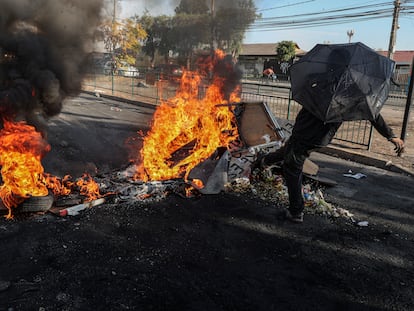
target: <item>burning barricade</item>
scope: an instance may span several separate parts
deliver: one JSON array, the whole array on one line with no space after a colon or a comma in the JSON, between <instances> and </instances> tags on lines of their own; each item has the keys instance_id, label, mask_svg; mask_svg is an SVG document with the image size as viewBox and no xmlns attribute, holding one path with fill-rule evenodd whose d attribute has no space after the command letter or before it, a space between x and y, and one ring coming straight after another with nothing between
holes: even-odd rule
<instances>
[{"instance_id":1,"label":"burning barricade","mask_svg":"<svg viewBox=\"0 0 414 311\"><path fill-rule=\"evenodd\" d=\"M142 135L143 147L131 155L131 165L125 170L93 178L87 174L73 181L71 176L58 177L45 173L41 164L42 157L51 149L44 137L32 126L24 122L12 121L5 119L3 128L0 132L0 164L2 168L2 184L0 188L0 197L7 210L7 217L12 218L13 214L25 208L30 211L35 211L39 207L33 205L42 205L40 211L52 211L61 216L75 215L84 209L103 204L108 197L116 202L125 201L147 201L164 199L170 192L187 197L203 194L216 194L223 191L242 192L250 192L264 199L273 199L276 193L280 202L287 196L282 176L269 174L266 179L272 189L265 189L256 182L257 174L251 170L260 153L272 152L280 148L285 139L285 132L264 102L243 102L240 98L240 73L231 58L218 51L206 62L201 64L200 70L196 72L184 72L179 89L174 97L162 103L154 113L151 128L146 135ZM265 190L273 196L264 195Z\"/></svg>"}]
</instances>

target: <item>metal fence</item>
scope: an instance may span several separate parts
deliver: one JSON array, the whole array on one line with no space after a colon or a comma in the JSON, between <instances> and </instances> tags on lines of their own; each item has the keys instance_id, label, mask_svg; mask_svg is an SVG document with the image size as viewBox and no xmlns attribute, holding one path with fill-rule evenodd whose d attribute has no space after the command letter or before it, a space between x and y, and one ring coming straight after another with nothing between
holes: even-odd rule
<instances>
[{"instance_id":1,"label":"metal fence","mask_svg":"<svg viewBox=\"0 0 414 311\"><path fill-rule=\"evenodd\" d=\"M262 101L267 103L275 116L281 119L285 119L289 121L294 121L301 107L298 103L293 100L291 94L290 84L286 83L250 82L245 81L243 84L242 93L242 101ZM370 122L365 120L359 121L351 121L343 123L337 132L333 142L347 147L358 146L369 150L371 144L372 132L372 126Z\"/></svg>"},{"instance_id":2,"label":"metal fence","mask_svg":"<svg viewBox=\"0 0 414 311\"><path fill-rule=\"evenodd\" d=\"M148 84L145 77L146 76L132 77L117 75L91 74L84 79L83 89L89 91L114 96L156 105L160 104L162 100L165 100L174 96L176 91L177 85L168 81L157 81L153 84ZM242 87L242 101L259 101L266 102L275 116L278 118L290 121L294 121L300 109L300 105L293 100L291 95L290 84L288 81L279 81L275 82L267 81L243 80ZM334 143L348 147L353 147L357 146L369 150L371 142L372 132L372 127L370 122L366 121L353 121L351 122L344 122L334 138Z\"/></svg>"}]
</instances>

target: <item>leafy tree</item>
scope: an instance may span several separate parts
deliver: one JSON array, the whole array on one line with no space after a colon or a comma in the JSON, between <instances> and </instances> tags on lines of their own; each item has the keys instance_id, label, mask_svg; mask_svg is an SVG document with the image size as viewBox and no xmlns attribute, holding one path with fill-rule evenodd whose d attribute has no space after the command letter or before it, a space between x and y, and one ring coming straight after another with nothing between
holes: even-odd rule
<instances>
[{"instance_id":1,"label":"leafy tree","mask_svg":"<svg viewBox=\"0 0 414 311\"><path fill-rule=\"evenodd\" d=\"M121 61L125 61L131 65L135 65L135 61L141 47L141 41L145 38L146 34L140 23L132 19L127 19L120 21L107 19L101 26L101 29L103 36L104 45L106 50L113 55L114 71Z\"/></svg>"},{"instance_id":2,"label":"leafy tree","mask_svg":"<svg viewBox=\"0 0 414 311\"><path fill-rule=\"evenodd\" d=\"M217 12L213 19L214 31L214 39L218 48L234 54L239 51L244 37L245 32L250 25L258 18L253 0L242 0L238 1L234 5L234 1L224 0L218 8Z\"/></svg>"},{"instance_id":3,"label":"leafy tree","mask_svg":"<svg viewBox=\"0 0 414 311\"><path fill-rule=\"evenodd\" d=\"M176 7L175 12L177 14L187 14L191 15L191 14L195 15L202 14L207 14L209 10L209 9L205 1L195 0L181 0L178 6Z\"/></svg>"},{"instance_id":4,"label":"leafy tree","mask_svg":"<svg viewBox=\"0 0 414 311\"><path fill-rule=\"evenodd\" d=\"M292 41L288 41L284 40L286 41L281 41L277 43L276 52L276 58L280 63L285 62L289 62L295 57L297 44Z\"/></svg>"},{"instance_id":5,"label":"leafy tree","mask_svg":"<svg viewBox=\"0 0 414 311\"><path fill-rule=\"evenodd\" d=\"M188 69L190 64L194 50L205 44L209 42L209 33L210 17L206 14L191 14L181 13L174 16L173 20L172 39L175 43L175 48L181 57L186 60Z\"/></svg>"},{"instance_id":6,"label":"leafy tree","mask_svg":"<svg viewBox=\"0 0 414 311\"><path fill-rule=\"evenodd\" d=\"M105 48L109 53L114 54L116 50L120 45L122 41L121 27L121 23L114 21L113 21L108 20L104 21L100 28L103 35L103 40Z\"/></svg>"},{"instance_id":7,"label":"leafy tree","mask_svg":"<svg viewBox=\"0 0 414 311\"><path fill-rule=\"evenodd\" d=\"M210 7L205 3L210 1L190 0L181 0L175 11L176 15L173 23L177 50L182 56L189 60L194 49L209 47L212 49L218 48L234 54L239 50L246 30L251 23L257 18L255 6L253 0L221 0L220 2L211 0Z\"/></svg>"},{"instance_id":8,"label":"leafy tree","mask_svg":"<svg viewBox=\"0 0 414 311\"><path fill-rule=\"evenodd\" d=\"M217 48L233 54L237 53L240 48L245 32L258 16L256 13L256 8L253 0L222 0L218 3L214 0L205 1L195 0L181 0L175 11L174 17L163 16L153 17L146 14L139 19L148 36L144 40L143 52L150 57L153 62L157 53L164 56L167 61L170 50L178 54L180 58L186 61L188 68L193 54L196 49ZM207 5L210 1L211 8Z\"/></svg>"},{"instance_id":9,"label":"leafy tree","mask_svg":"<svg viewBox=\"0 0 414 311\"><path fill-rule=\"evenodd\" d=\"M125 61L131 65L135 65L136 59L141 48L141 44L142 40L147 36L146 32L139 22L131 18L124 20L124 22L121 31L121 36L122 40L120 45L120 49L119 58Z\"/></svg>"},{"instance_id":10,"label":"leafy tree","mask_svg":"<svg viewBox=\"0 0 414 311\"><path fill-rule=\"evenodd\" d=\"M168 16L164 15L159 16L155 17L146 14L138 19L146 32L146 36L142 50L146 55L150 57L151 64L154 64L156 54L162 55L167 59L169 55L170 50L174 50L175 46L174 41L172 37L172 18Z\"/></svg>"}]
</instances>

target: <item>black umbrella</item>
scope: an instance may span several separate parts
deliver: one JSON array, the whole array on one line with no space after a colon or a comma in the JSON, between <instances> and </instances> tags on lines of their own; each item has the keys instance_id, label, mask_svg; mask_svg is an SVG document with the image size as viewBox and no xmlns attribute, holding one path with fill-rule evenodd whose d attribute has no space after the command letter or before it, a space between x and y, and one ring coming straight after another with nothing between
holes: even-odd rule
<instances>
[{"instance_id":1,"label":"black umbrella","mask_svg":"<svg viewBox=\"0 0 414 311\"><path fill-rule=\"evenodd\" d=\"M353 120L374 120L387 99L390 87L390 83L394 68L394 62L361 43L351 43L347 44L318 44L291 67L291 83L293 99L320 119L326 122L337 122Z\"/></svg>"}]
</instances>

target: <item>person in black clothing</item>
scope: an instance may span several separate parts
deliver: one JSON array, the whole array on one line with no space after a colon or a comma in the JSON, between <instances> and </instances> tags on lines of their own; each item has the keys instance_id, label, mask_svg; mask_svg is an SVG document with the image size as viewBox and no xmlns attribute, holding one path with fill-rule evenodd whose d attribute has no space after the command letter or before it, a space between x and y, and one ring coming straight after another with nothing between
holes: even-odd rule
<instances>
[{"instance_id":1,"label":"person in black clothing","mask_svg":"<svg viewBox=\"0 0 414 311\"><path fill-rule=\"evenodd\" d=\"M302 194L303 165L305 161L309 156L311 152L329 144L335 135L342 122L326 123L320 120L307 110L303 108L298 114L293 129L292 134L282 148L276 152L283 155L283 173L288 190L289 200L289 208L286 212L286 218L294 222L299 223L303 222L304 200ZM397 137L392 130L386 123L380 113L377 118L371 122L375 129L383 136L395 145L395 152L402 153L404 146L404 141ZM278 154L270 154L262 159L262 164L266 165L274 161Z\"/></svg>"},{"instance_id":2,"label":"person in black clothing","mask_svg":"<svg viewBox=\"0 0 414 311\"><path fill-rule=\"evenodd\" d=\"M265 165L276 162L280 162L282 155L283 165L283 173L288 190L289 200L289 207L286 211L286 218L294 222L299 223L303 222L304 200L302 194L303 165L305 161L309 156L312 151L325 146L329 144L343 122L327 122L323 121L310 111L302 107L296 118L292 134L282 148L272 154L268 154L260 160L260 165ZM331 85L333 89L337 88L339 79L346 68L350 56L349 52L340 48L332 50L329 59L328 65L325 72L317 73L322 77L329 76L332 81ZM371 121L372 124L379 133L395 145L395 150L399 153L403 152L404 145L404 141L397 137L386 123L379 113L375 120ZM329 90L325 95L328 99L332 94L333 90Z\"/></svg>"}]
</instances>

